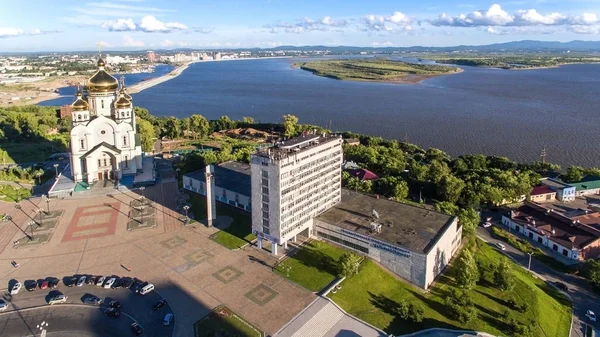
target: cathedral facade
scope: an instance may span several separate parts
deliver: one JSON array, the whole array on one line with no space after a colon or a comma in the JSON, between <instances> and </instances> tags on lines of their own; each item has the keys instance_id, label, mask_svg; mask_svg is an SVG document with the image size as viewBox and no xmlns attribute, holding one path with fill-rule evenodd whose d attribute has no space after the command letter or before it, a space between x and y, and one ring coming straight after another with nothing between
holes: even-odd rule
<instances>
[{"instance_id":1,"label":"cathedral facade","mask_svg":"<svg viewBox=\"0 0 600 337\"><path fill-rule=\"evenodd\" d=\"M110 180L117 181L124 175L134 175L142 170L142 153L140 136L136 131L136 122L131 99L124 86L120 86L118 80L105 71L105 61L100 57L97 63L99 70L87 81L87 90L83 93L78 90L76 99L72 106L72 118L73 126L70 134L71 166L72 176L75 182L86 182L90 184L100 180Z\"/></svg>"}]
</instances>

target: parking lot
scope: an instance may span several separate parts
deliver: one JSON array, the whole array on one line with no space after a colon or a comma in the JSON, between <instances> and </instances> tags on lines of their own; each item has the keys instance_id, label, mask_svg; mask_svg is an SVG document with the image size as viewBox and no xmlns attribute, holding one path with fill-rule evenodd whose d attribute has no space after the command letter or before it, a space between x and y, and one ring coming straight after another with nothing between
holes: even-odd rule
<instances>
[{"instance_id":1,"label":"parking lot","mask_svg":"<svg viewBox=\"0 0 600 337\"><path fill-rule=\"evenodd\" d=\"M59 277L60 281L56 289L40 289L39 285L34 291L27 291L24 286L16 295L9 295L9 289L3 289L3 298L10 303L8 310L0 313L0 319L3 323L0 327L0 336L27 336L33 334L31 330L44 321L51 322L52 326L48 328L49 335L64 336L92 336L96 337L123 336L130 336L134 335L129 326L135 321L139 323L145 331L140 336L172 336L174 325L174 321L168 326L163 325L163 320L166 314L172 312L168 304L157 310L153 310L153 306L161 299L160 295L154 291L142 296L127 288L106 288L96 285L66 286L64 281L70 281L70 277ZM113 300L119 301L123 305L120 309L121 315L115 318L105 316L104 312ZM57 294L58 291L68 297L65 304L48 305L48 301ZM84 304L84 299L95 296L102 300L101 305ZM30 280L41 284L40 280ZM23 284L26 280L17 280ZM16 281L12 279L10 286Z\"/></svg>"}]
</instances>

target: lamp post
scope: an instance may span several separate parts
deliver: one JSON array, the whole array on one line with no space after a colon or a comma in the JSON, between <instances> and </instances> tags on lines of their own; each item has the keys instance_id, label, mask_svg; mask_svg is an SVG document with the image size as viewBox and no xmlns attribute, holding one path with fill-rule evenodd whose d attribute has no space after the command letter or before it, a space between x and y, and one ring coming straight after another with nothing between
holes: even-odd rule
<instances>
[{"instance_id":1,"label":"lamp post","mask_svg":"<svg viewBox=\"0 0 600 337\"><path fill-rule=\"evenodd\" d=\"M38 185L42 184L41 183L41 178L42 174L41 172L37 172L36 175L36 176L38 179Z\"/></svg>"},{"instance_id":2,"label":"lamp post","mask_svg":"<svg viewBox=\"0 0 600 337\"><path fill-rule=\"evenodd\" d=\"M144 225L144 216L143 212L145 207L143 205L139 207L141 214L140 213L141 219L141 225Z\"/></svg>"},{"instance_id":3,"label":"lamp post","mask_svg":"<svg viewBox=\"0 0 600 337\"><path fill-rule=\"evenodd\" d=\"M143 186L139 188L141 192L142 196L141 197L141 201L143 201L145 197L144 198L144 193L145 187Z\"/></svg>"},{"instance_id":4,"label":"lamp post","mask_svg":"<svg viewBox=\"0 0 600 337\"><path fill-rule=\"evenodd\" d=\"M55 178L58 178L58 168L59 164L54 164L53 166L55 169Z\"/></svg>"},{"instance_id":5,"label":"lamp post","mask_svg":"<svg viewBox=\"0 0 600 337\"><path fill-rule=\"evenodd\" d=\"M43 216L44 210L41 208L40 208L35 211L35 212L39 214L40 220L41 221L37 222L36 221L38 228L43 224Z\"/></svg>"},{"instance_id":6,"label":"lamp post","mask_svg":"<svg viewBox=\"0 0 600 337\"><path fill-rule=\"evenodd\" d=\"M46 337L47 333L48 323L44 321L41 324L37 325L37 328L40 329L41 332L40 337Z\"/></svg>"},{"instance_id":7,"label":"lamp post","mask_svg":"<svg viewBox=\"0 0 600 337\"><path fill-rule=\"evenodd\" d=\"M2 219L4 221L9 221L15 225L30 241L33 240L33 237L31 236L15 223L10 215L6 214L5 214Z\"/></svg>"},{"instance_id":8,"label":"lamp post","mask_svg":"<svg viewBox=\"0 0 600 337\"><path fill-rule=\"evenodd\" d=\"M186 225L189 221L188 211L190 207L188 205L184 205L183 208L183 209L185 212L185 217L186 217L185 221Z\"/></svg>"},{"instance_id":9,"label":"lamp post","mask_svg":"<svg viewBox=\"0 0 600 337\"><path fill-rule=\"evenodd\" d=\"M45 200L47 204L47 214L50 214L50 207L49 202L50 204L50 198L46 197L45 196Z\"/></svg>"}]
</instances>

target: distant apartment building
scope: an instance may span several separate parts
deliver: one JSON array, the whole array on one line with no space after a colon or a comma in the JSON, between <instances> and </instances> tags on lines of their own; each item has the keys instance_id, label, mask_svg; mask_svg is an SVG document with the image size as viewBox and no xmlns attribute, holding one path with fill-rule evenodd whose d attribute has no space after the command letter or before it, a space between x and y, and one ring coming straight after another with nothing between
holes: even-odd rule
<instances>
[{"instance_id":1,"label":"distant apartment building","mask_svg":"<svg viewBox=\"0 0 600 337\"><path fill-rule=\"evenodd\" d=\"M216 200L229 205L249 212L251 208L250 164L230 161L214 166L215 187L214 192ZM206 196L206 173L204 169L192 172L183 175L183 185L184 189Z\"/></svg>"},{"instance_id":2,"label":"distant apartment building","mask_svg":"<svg viewBox=\"0 0 600 337\"><path fill-rule=\"evenodd\" d=\"M153 63L156 62L156 54L152 51L148 51L147 54L147 58L149 63Z\"/></svg>"},{"instance_id":3,"label":"distant apartment building","mask_svg":"<svg viewBox=\"0 0 600 337\"><path fill-rule=\"evenodd\" d=\"M558 180L550 178L542 179L541 183L545 186L556 192L556 199L560 201L571 201L575 200L575 187Z\"/></svg>"},{"instance_id":4,"label":"distant apartment building","mask_svg":"<svg viewBox=\"0 0 600 337\"><path fill-rule=\"evenodd\" d=\"M287 242L291 239L295 241L297 235L303 231L308 238L312 235L313 219L341 201L342 137L330 135L305 134L302 136L281 142L272 147L260 149L251 158L252 223L253 232L258 238L258 246L262 248L262 240L271 241L273 254L277 256L277 245L287 246Z\"/></svg>"},{"instance_id":5,"label":"distant apartment building","mask_svg":"<svg viewBox=\"0 0 600 337\"><path fill-rule=\"evenodd\" d=\"M597 213L592 215L588 210L577 210L568 212L533 202L526 202L521 207L510 211L502 216L502 223L512 231L544 246L570 259L581 260L600 257L600 217Z\"/></svg>"}]
</instances>

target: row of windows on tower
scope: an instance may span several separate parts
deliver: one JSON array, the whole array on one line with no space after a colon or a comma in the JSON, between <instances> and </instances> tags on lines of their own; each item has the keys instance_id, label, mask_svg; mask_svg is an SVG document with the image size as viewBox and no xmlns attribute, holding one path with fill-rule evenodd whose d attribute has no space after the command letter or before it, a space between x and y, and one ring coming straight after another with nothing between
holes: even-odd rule
<instances>
[{"instance_id":1,"label":"row of windows on tower","mask_svg":"<svg viewBox=\"0 0 600 337\"><path fill-rule=\"evenodd\" d=\"M80 148L81 150L85 150L86 148L85 143L85 139L80 139ZM128 140L127 142L128 137L127 136L123 136L122 139L122 144L124 147L128 145Z\"/></svg>"},{"instance_id":2,"label":"row of windows on tower","mask_svg":"<svg viewBox=\"0 0 600 337\"><path fill-rule=\"evenodd\" d=\"M79 121L83 120L87 120L88 118L88 114L79 114L78 113L77 118ZM120 115L121 118L130 117L130 111L122 111L121 110ZM115 117L119 117L118 115Z\"/></svg>"},{"instance_id":3,"label":"row of windows on tower","mask_svg":"<svg viewBox=\"0 0 600 337\"><path fill-rule=\"evenodd\" d=\"M110 159L109 159L103 158L105 159L98 159L98 167L100 168L112 166L112 163ZM128 156L124 156L124 162L125 168L128 168Z\"/></svg>"}]
</instances>

